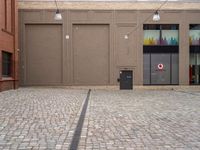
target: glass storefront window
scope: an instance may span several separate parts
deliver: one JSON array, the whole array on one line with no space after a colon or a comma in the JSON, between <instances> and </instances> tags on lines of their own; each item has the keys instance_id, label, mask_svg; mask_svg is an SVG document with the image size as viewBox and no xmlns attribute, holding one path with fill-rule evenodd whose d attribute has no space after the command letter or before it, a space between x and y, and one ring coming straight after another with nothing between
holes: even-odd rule
<instances>
[{"instance_id":1,"label":"glass storefront window","mask_svg":"<svg viewBox=\"0 0 200 150\"><path fill-rule=\"evenodd\" d=\"M170 72L171 71L170 66L170 54L165 54L159 53L161 54L151 54L151 84L170 84L171 81L170 80L171 77ZM163 69L158 69L160 64L160 68L161 68Z\"/></svg>"},{"instance_id":2,"label":"glass storefront window","mask_svg":"<svg viewBox=\"0 0 200 150\"><path fill-rule=\"evenodd\" d=\"M190 25L189 39L190 45L200 45L200 25Z\"/></svg>"},{"instance_id":3,"label":"glass storefront window","mask_svg":"<svg viewBox=\"0 0 200 150\"><path fill-rule=\"evenodd\" d=\"M189 69L190 77L189 75L190 79L190 84L200 84L200 53L191 53L190 56L190 64Z\"/></svg>"},{"instance_id":4,"label":"glass storefront window","mask_svg":"<svg viewBox=\"0 0 200 150\"><path fill-rule=\"evenodd\" d=\"M196 79L197 83L199 83L200 85L200 53L198 53L196 57L197 57L197 61L196 74Z\"/></svg>"},{"instance_id":5,"label":"glass storefront window","mask_svg":"<svg viewBox=\"0 0 200 150\"><path fill-rule=\"evenodd\" d=\"M178 64L179 60L178 53L144 53L143 58L144 61L143 66L143 74L144 84L147 85L177 85L179 82L179 77L178 79L179 73L179 68Z\"/></svg>"},{"instance_id":6,"label":"glass storefront window","mask_svg":"<svg viewBox=\"0 0 200 150\"><path fill-rule=\"evenodd\" d=\"M192 53L190 55L190 65L195 65L195 55L196 54Z\"/></svg>"}]
</instances>

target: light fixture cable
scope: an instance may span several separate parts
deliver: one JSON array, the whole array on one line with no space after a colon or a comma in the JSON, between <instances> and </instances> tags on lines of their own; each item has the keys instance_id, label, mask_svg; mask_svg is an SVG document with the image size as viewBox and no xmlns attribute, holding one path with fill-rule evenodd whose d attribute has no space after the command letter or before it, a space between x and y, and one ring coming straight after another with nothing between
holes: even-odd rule
<instances>
[{"instance_id":1,"label":"light fixture cable","mask_svg":"<svg viewBox=\"0 0 200 150\"><path fill-rule=\"evenodd\" d=\"M55 1L56 9L56 11L54 19L57 20L62 20L62 16L59 10L57 0L53 0Z\"/></svg>"},{"instance_id":2,"label":"light fixture cable","mask_svg":"<svg viewBox=\"0 0 200 150\"><path fill-rule=\"evenodd\" d=\"M57 10L58 10L58 5L56 0L55 1L55 2Z\"/></svg>"},{"instance_id":3,"label":"light fixture cable","mask_svg":"<svg viewBox=\"0 0 200 150\"><path fill-rule=\"evenodd\" d=\"M148 20L152 17L152 14L150 15L141 23L136 26L133 30L126 34L128 36L134 32L140 25L142 25ZM155 10L153 14L154 16L155 12L160 12L158 11L169 1L167 0L163 2L156 10L156 11Z\"/></svg>"}]
</instances>

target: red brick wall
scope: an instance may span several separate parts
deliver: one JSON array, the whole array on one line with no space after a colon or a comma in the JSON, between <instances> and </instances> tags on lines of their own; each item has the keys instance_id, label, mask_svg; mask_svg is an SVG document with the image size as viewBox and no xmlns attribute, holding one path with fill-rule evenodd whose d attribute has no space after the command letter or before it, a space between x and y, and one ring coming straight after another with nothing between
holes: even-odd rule
<instances>
[{"instance_id":1,"label":"red brick wall","mask_svg":"<svg viewBox=\"0 0 200 150\"><path fill-rule=\"evenodd\" d=\"M17 4L16 0L0 0L0 91L6 90L19 87L14 83L17 82L18 82L18 50L17 52L18 46L18 25L17 27L18 23ZM12 53L12 76L9 78L3 78L2 75L2 51L4 51Z\"/></svg>"}]
</instances>

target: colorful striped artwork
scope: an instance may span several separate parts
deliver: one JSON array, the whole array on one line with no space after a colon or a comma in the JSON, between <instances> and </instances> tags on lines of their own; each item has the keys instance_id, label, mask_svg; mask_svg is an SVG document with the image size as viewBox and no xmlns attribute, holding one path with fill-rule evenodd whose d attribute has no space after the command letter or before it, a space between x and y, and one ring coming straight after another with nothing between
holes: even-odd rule
<instances>
[{"instance_id":1,"label":"colorful striped artwork","mask_svg":"<svg viewBox=\"0 0 200 150\"><path fill-rule=\"evenodd\" d=\"M178 45L179 43L178 36L179 38L178 34L178 30L162 30L162 32L161 45Z\"/></svg>"},{"instance_id":2,"label":"colorful striped artwork","mask_svg":"<svg viewBox=\"0 0 200 150\"><path fill-rule=\"evenodd\" d=\"M178 45L178 39L173 37L169 38L163 37L165 38L161 38L161 44L159 45Z\"/></svg>"},{"instance_id":3,"label":"colorful striped artwork","mask_svg":"<svg viewBox=\"0 0 200 150\"><path fill-rule=\"evenodd\" d=\"M144 39L144 45L160 45L160 40L156 39L155 40L152 36L151 38L148 38Z\"/></svg>"},{"instance_id":4,"label":"colorful striped artwork","mask_svg":"<svg viewBox=\"0 0 200 150\"><path fill-rule=\"evenodd\" d=\"M160 45L160 31L158 30L144 30L144 45Z\"/></svg>"},{"instance_id":5,"label":"colorful striped artwork","mask_svg":"<svg viewBox=\"0 0 200 150\"><path fill-rule=\"evenodd\" d=\"M160 31L158 30L145 30L144 33L144 45L177 45L179 44L178 31L179 30L162 30L162 36L160 39Z\"/></svg>"}]
</instances>

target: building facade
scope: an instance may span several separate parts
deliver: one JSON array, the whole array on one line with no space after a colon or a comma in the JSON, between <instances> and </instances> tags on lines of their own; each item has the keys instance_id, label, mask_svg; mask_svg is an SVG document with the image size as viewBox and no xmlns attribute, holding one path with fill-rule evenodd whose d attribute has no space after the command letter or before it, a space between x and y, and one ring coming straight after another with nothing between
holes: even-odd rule
<instances>
[{"instance_id":1,"label":"building facade","mask_svg":"<svg viewBox=\"0 0 200 150\"><path fill-rule=\"evenodd\" d=\"M14 0L1 0L0 3L0 91L16 88L18 87L18 50L17 52L18 46L18 21L18 17L17 2Z\"/></svg>"},{"instance_id":2,"label":"building facade","mask_svg":"<svg viewBox=\"0 0 200 150\"><path fill-rule=\"evenodd\" d=\"M117 80L123 70L128 70L133 72L133 85L181 85L200 84L200 2L169 2L165 4L159 12L161 20L157 22L152 21L153 12L164 2L108 2L58 2L58 6L61 10L63 18L61 21L55 21L54 17L56 9L54 2L36 2L20 1L19 6L20 40L20 84L25 86L42 85L118 85Z\"/></svg>"}]
</instances>

